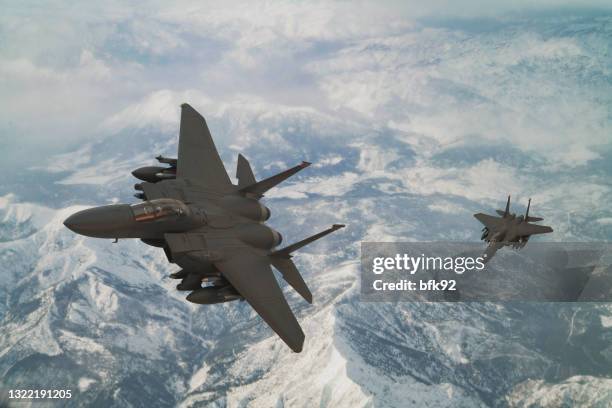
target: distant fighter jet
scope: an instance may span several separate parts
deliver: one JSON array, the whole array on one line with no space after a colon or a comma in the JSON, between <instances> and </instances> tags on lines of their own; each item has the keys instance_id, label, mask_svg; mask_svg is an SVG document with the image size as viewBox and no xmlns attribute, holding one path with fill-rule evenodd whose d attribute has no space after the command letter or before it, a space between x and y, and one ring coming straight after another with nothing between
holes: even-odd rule
<instances>
[{"instance_id":1,"label":"distant fighter jet","mask_svg":"<svg viewBox=\"0 0 612 408\"><path fill-rule=\"evenodd\" d=\"M531 199L529 199L526 214L517 217L515 213L510 213L510 195L508 198L505 211L495 210L502 217L497 217L480 213L474 214L474 217L484 225L483 232L481 239L489 244L484 254L486 263L492 258L496 251L504 246L512 246L513 248L520 249L526 245L531 235L549 233L554 231L551 227L532 224L530 222L542 221L543 218L529 216L529 211Z\"/></svg>"},{"instance_id":2,"label":"distant fighter jet","mask_svg":"<svg viewBox=\"0 0 612 408\"><path fill-rule=\"evenodd\" d=\"M237 170L238 185L232 184L221 161L204 118L188 104L182 104L178 159L171 159L159 156L156 160L170 167L143 167L134 171L133 175L144 182L133 186L140 192L134 195L145 202L132 205L124 204L102 206L78 212L65 220L64 225L78 234L101 238L139 238L146 244L163 248L169 261L183 268L170 276L181 280L176 289L191 292L187 297L188 301L200 304L210 304L245 299L293 351L300 352L303 346L304 334L281 291L271 267L278 269L286 281L308 302L312 304L312 295L291 258L294 251L344 226L339 224L303 240L280 249L275 249L282 241L281 234L263 223L270 218L270 210L259 202L265 192L311 164L306 162L257 183L248 160L238 155Z\"/></svg>"}]
</instances>

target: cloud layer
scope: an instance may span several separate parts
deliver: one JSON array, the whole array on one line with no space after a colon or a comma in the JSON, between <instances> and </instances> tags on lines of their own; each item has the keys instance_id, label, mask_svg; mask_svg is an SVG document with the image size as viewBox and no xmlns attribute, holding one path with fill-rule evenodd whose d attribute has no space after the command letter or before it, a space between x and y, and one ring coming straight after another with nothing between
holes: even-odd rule
<instances>
[{"instance_id":1,"label":"cloud layer","mask_svg":"<svg viewBox=\"0 0 612 408\"><path fill-rule=\"evenodd\" d=\"M219 141L221 153L226 159L241 149L253 148L262 140L275 146L278 158L267 163L267 172L284 166L297 155L314 154L334 170L324 176L277 190L276 197L302 197L308 191L328 196L371 185L384 194L412 193L427 196L446 194L482 202L517 191L551 204L563 198L563 190L579 184L583 192L596 192L601 200L611 195L604 181L609 172L602 164L610 157L611 107L610 13L603 3L546 2L533 9L527 2L504 4L477 1L453 2L436 1L427 3L317 2L267 2L254 5L232 2L203 5L199 2L106 3L102 5L49 3L44 10L24 4L10 6L0 17L0 33L5 40L0 46L0 131L4 133L2 166L15 168L75 147L75 153L54 157L49 168L54 171L80 170L60 182L70 184L83 180L98 181L106 163L122 170L133 164L109 158L103 163L90 163L92 153L81 145L110 137L130 143L150 131L175 136L180 103L188 101L207 116ZM297 148L300 136L309 138L307 145L320 147L320 151ZM576 205L591 207L592 195L574 200Z\"/></svg>"}]
</instances>

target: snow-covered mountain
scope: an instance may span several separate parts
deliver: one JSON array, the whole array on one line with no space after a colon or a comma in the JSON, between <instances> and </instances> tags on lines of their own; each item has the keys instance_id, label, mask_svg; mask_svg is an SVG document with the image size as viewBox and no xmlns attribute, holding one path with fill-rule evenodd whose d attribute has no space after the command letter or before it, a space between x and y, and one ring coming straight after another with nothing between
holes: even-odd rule
<instances>
[{"instance_id":1,"label":"snow-covered mountain","mask_svg":"<svg viewBox=\"0 0 612 408\"><path fill-rule=\"evenodd\" d=\"M347 125L316 114L288 111L275 129L276 115L264 120L263 128L279 131L281 141L291 140L286 152L223 138L223 116L209 118L227 162L231 162L227 145L241 145L260 177L302 158L315 162L313 169L281 187L265 202L273 211L272 224L284 233L288 242L338 220L349 223L347 230L301 252L296 259L314 293L315 303L309 307L289 287L284 290L307 335L303 353L293 354L243 301L203 307L186 302L168 275L174 270L161 251L127 239L118 243L81 237L64 228L61 222L82 205L55 209L39 204L23 203L14 194L1 197L2 239L0 254L3 263L0 365L5 387L74 389L71 405L168 406L230 405L269 406L457 406L516 405L562 400L604 404L608 400L612 311L605 305L487 304L369 303L359 300L359 241L364 240L473 238L479 230L462 206L475 208L479 204L436 195L428 198L400 191L383 171L391 166L412 166L411 146L392 141L398 134L386 134L383 140L393 146L380 157L380 140L353 123L348 148L342 135L336 135L332 144L298 143L315 123L321 139ZM74 193L85 205L114 200L129 201L131 182L128 170L147 163L157 153L171 154L176 136L131 128L87 146L72 155L97 152L71 168L46 170L55 172L58 184L89 183L96 193L85 197L76 187ZM447 217L440 205L454 201L460 217ZM581 395L588 390L598 391L586 401ZM60 201L73 202L75 197L62 197ZM532 396L528 400L522 395L527 388Z\"/></svg>"},{"instance_id":2,"label":"snow-covered mountain","mask_svg":"<svg viewBox=\"0 0 612 408\"><path fill-rule=\"evenodd\" d=\"M514 210L521 213L528 197L533 197L532 214L544 217L556 234L538 240L609 241L612 236L610 115L610 17L588 14L480 20L426 20L353 31L365 22L325 17L334 11L306 14L307 30L294 30L268 6L254 23L247 12L238 25L231 12L159 13L152 28L136 17L110 27L100 24L92 35L111 33L101 49L79 53L77 69L38 69L20 58L1 65L0 72L16 81L23 76L41 92L85 87L86 100L75 91L71 101L100 101L82 121L91 121L91 137L74 142L75 147L30 167L6 166L0 188L0 384L6 389L72 389L73 398L67 401L24 401L18 406L240 406L522 407L609 406L612 402L612 309L609 304L457 303L364 302L360 297L360 241L478 241L481 227L471 214L498 208L511 191ZM68 215L87 206L133 201L131 169L154 163L154 155L176 155L179 105L186 101L205 115L229 174L233 176L239 151L249 159L259 179L307 159L314 164L269 193L264 202L273 211L270 223L289 243L340 221L348 227L306 248L294 257L314 295L314 305L308 305L289 287L283 289L307 336L302 354L292 353L244 301L207 306L188 303L168 275L177 268L168 264L162 251L134 240L108 241L76 236L61 224ZM190 68L176 71L190 79L159 80L176 61L187 61ZM257 68L270 65L298 74L299 87L284 93L278 89L294 84L280 72ZM203 69L205 91L184 87L194 74L192 64ZM268 100L255 95L261 83L275 85ZM203 47L202 55L194 56L188 43ZM129 60L131 40L138 51L135 61ZM214 86L229 75L233 87ZM131 100L115 106L109 95ZM237 85L250 91L241 95L231 92ZM9 124L0 131L13 137Z\"/></svg>"}]
</instances>

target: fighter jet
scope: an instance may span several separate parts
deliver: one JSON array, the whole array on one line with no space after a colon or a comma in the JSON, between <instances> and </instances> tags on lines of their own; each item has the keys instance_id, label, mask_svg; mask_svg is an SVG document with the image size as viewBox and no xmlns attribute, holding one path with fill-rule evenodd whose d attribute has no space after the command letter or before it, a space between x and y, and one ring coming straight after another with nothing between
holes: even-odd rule
<instances>
[{"instance_id":1,"label":"fighter jet","mask_svg":"<svg viewBox=\"0 0 612 408\"><path fill-rule=\"evenodd\" d=\"M554 231L551 227L532 224L530 222L542 221L543 218L530 216L529 212L531 200L530 198L525 215L520 215L517 217L515 213L510 213L510 195L508 198L505 210L495 210L501 217L493 216L481 213L474 214L474 217L483 224L482 234L481 239L489 244L484 254L485 262L489 261L493 257L497 250L505 246L510 246L516 249L523 248L527 243L531 235L549 233Z\"/></svg>"},{"instance_id":2,"label":"fighter jet","mask_svg":"<svg viewBox=\"0 0 612 408\"><path fill-rule=\"evenodd\" d=\"M204 118L188 104L182 104L177 159L158 156L157 161L169 167L143 167L134 171L133 175L145 182L133 186L139 192L135 195L145 201L135 204L122 204L108 205L84 210L70 216L64 223L70 230L85 236L101 238L138 238L148 245L163 248L169 261L182 269L170 276L181 281L176 288L181 291L191 291L186 300L199 304L211 304L245 299L265 321L294 352L302 351L305 336L286 300L273 273L272 266L276 268L287 282L308 302L312 304L312 295L291 258L296 250L345 226L339 224L296 243L280 248L282 237L280 233L265 225L272 212L259 201L268 190L311 164L306 162L258 182L247 159L240 154L237 163L237 186L231 182L218 153Z\"/></svg>"}]
</instances>

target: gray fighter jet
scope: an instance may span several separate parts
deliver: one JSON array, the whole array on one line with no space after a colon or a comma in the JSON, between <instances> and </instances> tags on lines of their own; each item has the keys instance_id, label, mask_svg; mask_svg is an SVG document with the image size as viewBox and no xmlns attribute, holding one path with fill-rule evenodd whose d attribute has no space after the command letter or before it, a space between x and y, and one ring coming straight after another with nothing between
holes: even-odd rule
<instances>
[{"instance_id":1,"label":"gray fighter jet","mask_svg":"<svg viewBox=\"0 0 612 408\"><path fill-rule=\"evenodd\" d=\"M483 231L481 239L489 244L484 254L485 262L489 261L493 257L497 250L505 246L510 246L517 249L524 247L527 243L531 235L549 233L554 231L551 227L532 224L530 222L542 221L543 218L530 216L529 212L531 199L529 199L526 214L517 216L513 213L510 213L510 196L508 196L506 207L504 211L500 210L495 210L501 217L493 216L481 213L474 214L474 217L484 225Z\"/></svg>"},{"instance_id":2,"label":"gray fighter jet","mask_svg":"<svg viewBox=\"0 0 612 408\"><path fill-rule=\"evenodd\" d=\"M293 351L300 352L303 346L304 334L289 306L272 271L272 266L279 270L285 280L308 302L312 304L312 295L291 258L294 251L344 226L339 224L294 244L276 250L282 240L281 234L263 223L270 218L270 210L259 201L268 190L309 165L305 162L278 174L257 182L249 163L242 155L238 155L237 172L238 185L232 184L221 161L204 118L188 104L182 104L178 157L174 159L158 156L157 160L168 167L143 167L134 171L133 175L144 182L135 185L136 196L144 201L134 205L123 204L102 206L78 212L65 220L64 225L78 234L101 238L139 238L146 244L163 248L169 261L183 268L170 276L181 280L176 289L191 292L187 297L188 301L200 304L209 304L245 299Z\"/></svg>"}]
</instances>

